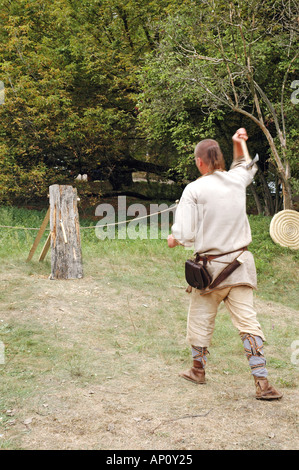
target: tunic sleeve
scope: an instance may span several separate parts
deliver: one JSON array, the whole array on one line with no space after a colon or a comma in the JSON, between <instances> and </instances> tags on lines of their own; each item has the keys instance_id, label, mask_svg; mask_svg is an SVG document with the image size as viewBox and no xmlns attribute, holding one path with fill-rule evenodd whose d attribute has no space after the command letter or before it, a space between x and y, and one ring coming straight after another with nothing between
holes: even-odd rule
<instances>
[{"instance_id":1,"label":"tunic sleeve","mask_svg":"<svg viewBox=\"0 0 299 470\"><path fill-rule=\"evenodd\" d=\"M194 196L192 193L191 187L192 183L191 182L184 190L181 198L176 210L175 221L172 227L172 234L175 239L180 242L180 244L186 247L191 247L194 243L200 224L198 213L198 205Z\"/></svg>"},{"instance_id":2,"label":"tunic sleeve","mask_svg":"<svg viewBox=\"0 0 299 470\"><path fill-rule=\"evenodd\" d=\"M244 157L233 161L230 169L229 172L231 174L235 173L236 177L238 177L242 181L245 186L247 186L252 183L254 177L258 169L256 165L255 164L249 169L245 168L247 164L245 159Z\"/></svg>"}]
</instances>

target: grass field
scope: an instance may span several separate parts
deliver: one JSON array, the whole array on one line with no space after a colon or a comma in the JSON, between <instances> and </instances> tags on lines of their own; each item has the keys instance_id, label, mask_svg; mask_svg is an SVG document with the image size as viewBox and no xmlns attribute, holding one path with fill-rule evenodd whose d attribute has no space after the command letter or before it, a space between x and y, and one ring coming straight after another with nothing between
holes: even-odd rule
<instances>
[{"instance_id":1,"label":"grass field","mask_svg":"<svg viewBox=\"0 0 299 470\"><path fill-rule=\"evenodd\" d=\"M249 216L253 240L249 248L254 253L257 271L259 288L258 294L261 298L279 302L294 308L299 309L298 282L298 270L299 252L284 248L274 243L269 234L270 217L258 216ZM99 259L103 258L112 259L121 256L131 260L134 256L134 263L129 263L136 273L136 263L147 267L147 260L161 261L157 267L161 274L161 279L165 279L165 273L162 268L163 264L171 262L181 282L183 278L183 261L188 257L190 252L180 249L174 251L167 248L165 239L151 240L117 240L117 231L115 240L100 241L95 235L94 230L83 230L81 232L83 257L86 265L92 262L93 258ZM25 261L37 232L33 231L0 229L0 257L4 264L16 259ZM0 207L0 225L28 227L39 227L45 215L45 211L29 210L10 207ZM80 221L82 227L96 225L96 221L88 218ZM34 265L34 269L43 271L45 266L49 270L48 264L38 265L30 264L29 269ZM40 243L39 251L46 238L46 233Z\"/></svg>"},{"instance_id":2,"label":"grass field","mask_svg":"<svg viewBox=\"0 0 299 470\"><path fill-rule=\"evenodd\" d=\"M190 364L190 352L185 340L186 318L188 296L185 292L184 261L191 253L181 248L169 250L165 240L97 240L93 230L81 230L84 271L83 280L67 281L50 281L50 256L42 263L38 263L38 252L30 263L25 262L37 231L0 229L1 288L0 339L5 344L5 361L0 367L0 449L249 449L298 449L297 408L298 365L291 360L292 344L299 339L298 311L298 253L274 244L269 235L270 218L250 216L253 238L250 248L255 255L259 287L255 295L259 318L267 338L266 348L269 369L275 383L285 394L284 400L267 406L253 399L254 391L242 345L225 310L220 308L208 363L210 384L201 389L202 400L198 401L198 391L187 383L180 383L176 374ZM39 228L45 212L1 207L0 224ZM89 226L96 221L81 219L81 225ZM199 440L195 430L203 430L205 438ZM239 419L244 419L243 431L238 427ZM200 418L191 419L195 412Z\"/></svg>"}]
</instances>

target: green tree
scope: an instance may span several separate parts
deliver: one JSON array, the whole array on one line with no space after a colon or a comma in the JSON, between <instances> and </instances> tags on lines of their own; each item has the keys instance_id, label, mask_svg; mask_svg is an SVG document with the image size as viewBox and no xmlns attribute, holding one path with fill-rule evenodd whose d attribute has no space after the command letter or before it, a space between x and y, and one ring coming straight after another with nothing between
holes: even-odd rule
<instances>
[{"instance_id":1,"label":"green tree","mask_svg":"<svg viewBox=\"0 0 299 470\"><path fill-rule=\"evenodd\" d=\"M178 143L181 147L184 141L189 143L195 131L203 136L210 131L215 122L223 121L228 111L237 113L253 123L262 133L267 142L271 154L270 158L282 183L284 208L292 208L291 179L291 171L296 177L296 161L295 152L298 145L298 131L295 124L298 116L298 110L290 99L290 85L296 77L296 66L298 62L298 3L294 1L268 1L260 2L256 0L244 1L216 2L212 0L202 0L201 2L191 1L174 15L169 16L163 25L164 34L157 51L148 58L141 77L144 91L142 99L142 115L145 125L149 124L157 136L162 132L169 132L174 140L180 128L182 133ZM199 111L195 114L200 117L196 128L192 129L192 121L186 118L186 113L190 117L191 104ZM177 127L178 117L182 124Z\"/></svg>"},{"instance_id":2,"label":"green tree","mask_svg":"<svg viewBox=\"0 0 299 470\"><path fill-rule=\"evenodd\" d=\"M59 127L69 114L71 109L71 98L67 88L72 79L71 69L62 66L61 57L58 49L66 39L60 30L64 30L57 20L58 14L57 5L49 1L1 1L1 27L0 54L1 59L0 74L5 86L5 104L0 107L2 152L1 153L1 178L11 182L8 191L19 196L38 194L41 190L41 182L47 180L66 155L59 143Z\"/></svg>"},{"instance_id":3,"label":"green tree","mask_svg":"<svg viewBox=\"0 0 299 470\"><path fill-rule=\"evenodd\" d=\"M169 1L158 2L109 0L98 1L76 0L0 0L0 16L2 27L0 31L0 78L5 84L6 97L4 105L0 107L1 129L1 150L0 157L2 185L13 194L20 194L29 188L24 183L36 179L31 192L39 193L37 174L46 188L51 178L74 176L78 173L99 173L104 177L110 177L116 187L126 173L147 165L144 137L136 126L137 113L136 102L139 90L136 73L145 53L153 49L157 36L154 23L165 15ZM149 169L160 170L154 165L148 165Z\"/></svg>"}]
</instances>

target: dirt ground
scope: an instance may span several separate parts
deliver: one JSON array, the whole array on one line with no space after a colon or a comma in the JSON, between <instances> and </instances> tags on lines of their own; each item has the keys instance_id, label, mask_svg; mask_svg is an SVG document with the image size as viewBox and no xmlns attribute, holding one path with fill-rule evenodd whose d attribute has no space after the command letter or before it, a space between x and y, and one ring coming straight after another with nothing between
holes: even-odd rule
<instances>
[{"instance_id":1,"label":"dirt ground","mask_svg":"<svg viewBox=\"0 0 299 470\"><path fill-rule=\"evenodd\" d=\"M214 366L207 370L207 384L199 386L183 380L177 375L182 368L181 364L168 363L158 357L141 354L131 349L125 354L119 355L115 344L101 344L98 338L99 324L106 328L109 322L117 332L117 324L113 324L113 307L109 295L103 295L97 279L86 277L80 281L54 282L37 275L28 276L28 297L23 303L18 301L21 287L16 278L16 273L1 274L1 282L9 284L15 279L14 295L6 297L6 305L10 308L0 314L2 322L12 321L38 325L43 329L52 333L64 348L71 347L76 343L86 355L88 374L74 373L75 367L83 369L81 353L80 364L72 364L73 374L67 374L53 365L53 373L40 371L35 377L35 388L25 399L12 400L1 413L9 417L0 433L2 441L11 442L25 450L169 450L291 450L299 448L298 431L298 410L299 394L297 388L283 388L284 397L281 401L265 402L256 400L253 381L249 374L239 376L222 373ZM277 311L274 304L257 300L259 309ZM282 314L290 317L296 313L284 306ZM116 341L123 342L120 334ZM89 362L92 356L93 366ZM93 375L90 367L94 367Z\"/></svg>"}]
</instances>

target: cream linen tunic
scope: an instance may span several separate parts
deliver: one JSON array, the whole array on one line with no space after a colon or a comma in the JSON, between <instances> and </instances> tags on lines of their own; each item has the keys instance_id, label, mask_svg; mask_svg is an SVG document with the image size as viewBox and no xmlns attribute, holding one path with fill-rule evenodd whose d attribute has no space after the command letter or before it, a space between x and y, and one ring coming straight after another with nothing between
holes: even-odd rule
<instances>
[{"instance_id":1,"label":"cream linen tunic","mask_svg":"<svg viewBox=\"0 0 299 470\"><path fill-rule=\"evenodd\" d=\"M249 245L252 241L250 227L246 212L246 188L252 181L257 170L256 164L247 171L244 157L233 162L230 171L217 170L212 174L204 175L186 186L176 210L175 221L172 227L172 235L183 246L194 249L194 253L216 255L237 250ZM239 256L243 263L230 275L215 288L217 289L238 285L245 285L255 288L257 284L254 258L250 251L244 252L240 251L223 256L208 263L207 267L213 279L232 261ZM211 293L210 289L205 289L202 294Z\"/></svg>"}]
</instances>

